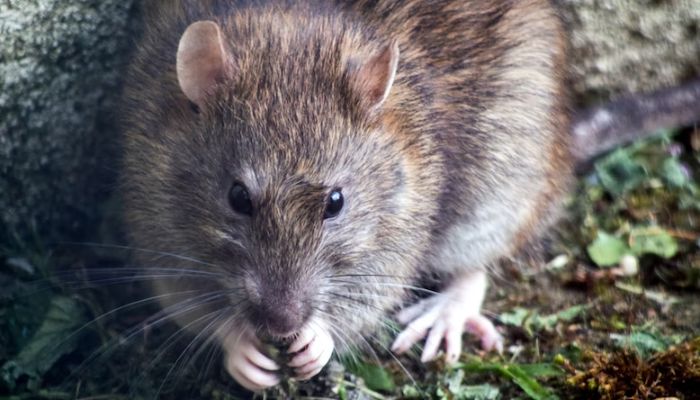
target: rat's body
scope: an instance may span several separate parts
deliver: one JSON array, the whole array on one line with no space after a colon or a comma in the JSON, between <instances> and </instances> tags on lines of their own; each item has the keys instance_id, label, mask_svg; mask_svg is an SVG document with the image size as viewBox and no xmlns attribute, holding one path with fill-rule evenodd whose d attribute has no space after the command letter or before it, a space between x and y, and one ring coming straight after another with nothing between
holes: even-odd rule
<instances>
[{"instance_id":1,"label":"rat's body","mask_svg":"<svg viewBox=\"0 0 700 400\"><path fill-rule=\"evenodd\" d=\"M147 18L147 27L127 82L125 109L127 120L125 181L128 219L132 243L157 252L182 255L204 262L172 257L143 257L145 265L209 271L221 277L209 283L188 278L158 282L154 289L171 312L193 295L167 296L194 289L200 300L194 313L173 313L183 327L196 326L219 339L227 353L226 367L246 388L257 389L275 384L275 364L257 350L258 337L297 337L289 351L305 349L290 362L301 378L314 375L327 361L334 344L340 349L365 344L390 311L401 304L405 287L427 273L441 278L442 292L402 312L398 319L410 326L398 336L393 348L402 352L429 333L422 359L433 359L443 338L449 361L457 360L464 328L479 335L485 348L499 348L500 339L492 324L479 313L486 286L485 270L537 238L554 218L570 177L569 130L564 89L565 41L558 21L547 0L453 1L329 1L284 5L293 2L159 1ZM335 192L343 194L339 213L329 205Z\"/></svg>"}]
</instances>

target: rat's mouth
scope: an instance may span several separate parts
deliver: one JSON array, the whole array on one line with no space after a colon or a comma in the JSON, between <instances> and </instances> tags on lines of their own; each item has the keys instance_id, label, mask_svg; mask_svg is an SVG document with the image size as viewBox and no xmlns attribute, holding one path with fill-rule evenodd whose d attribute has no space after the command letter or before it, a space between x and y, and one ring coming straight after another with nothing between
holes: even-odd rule
<instances>
[{"instance_id":1,"label":"rat's mouth","mask_svg":"<svg viewBox=\"0 0 700 400\"><path fill-rule=\"evenodd\" d=\"M283 346L288 346L292 344L300 335L300 331L298 331L282 335L272 335L268 334L264 336L264 341L274 343Z\"/></svg>"},{"instance_id":2,"label":"rat's mouth","mask_svg":"<svg viewBox=\"0 0 700 400\"><path fill-rule=\"evenodd\" d=\"M304 324L300 324L288 325L287 321L277 321L260 326L259 332L264 336L267 337L276 342L293 342L299 335Z\"/></svg>"}]
</instances>

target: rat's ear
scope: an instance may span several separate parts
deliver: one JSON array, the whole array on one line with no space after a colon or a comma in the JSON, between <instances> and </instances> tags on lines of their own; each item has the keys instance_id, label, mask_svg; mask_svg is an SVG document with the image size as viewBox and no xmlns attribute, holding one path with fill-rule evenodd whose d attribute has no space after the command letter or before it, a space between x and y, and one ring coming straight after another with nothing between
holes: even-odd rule
<instances>
[{"instance_id":1,"label":"rat's ear","mask_svg":"<svg viewBox=\"0 0 700 400\"><path fill-rule=\"evenodd\" d=\"M227 57L223 42L222 32L217 24L212 21L200 21L192 24L187 28L180 40L177 52L176 68L178 81L182 90L189 100L201 108L208 90L225 76L227 65Z\"/></svg>"},{"instance_id":2,"label":"rat's ear","mask_svg":"<svg viewBox=\"0 0 700 400\"><path fill-rule=\"evenodd\" d=\"M359 95L362 102L371 110L375 110L379 108L389 95L396 73L399 57L399 51L398 44L394 41L382 48L367 59L357 64L352 74L353 85L355 90Z\"/></svg>"}]
</instances>

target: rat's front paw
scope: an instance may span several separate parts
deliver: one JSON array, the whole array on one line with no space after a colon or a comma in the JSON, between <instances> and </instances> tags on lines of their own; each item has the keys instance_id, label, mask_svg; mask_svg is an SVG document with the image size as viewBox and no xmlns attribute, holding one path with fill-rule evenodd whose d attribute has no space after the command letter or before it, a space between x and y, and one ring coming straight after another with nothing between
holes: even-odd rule
<instances>
[{"instance_id":1,"label":"rat's front paw","mask_svg":"<svg viewBox=\"0 0 700 400\"><path fill-rule=\"evenodd\" d=\"M274 371L279 370L279 366L271 359L260 350L261 344L250 332L246 331L236 335L231 335L224 341L225 359L225 366L230 375L240 384L250 391L259 391L277 385L281 380Z\"/></svg>"},{"instance_id":2,"label":"rat's front paw","mask_svg":"<svg viewBox=\"0 0 700 400\"><path fill-rule=\"evenodd\" d=\"M294 370L295 378L299 380L306 380L318 374L329 361L334 349L334 342L330 333L324 324L319 322L308 324L299 335L289 348L288 352L293 355L288 365Z\"/></svg>"}]
</instances>

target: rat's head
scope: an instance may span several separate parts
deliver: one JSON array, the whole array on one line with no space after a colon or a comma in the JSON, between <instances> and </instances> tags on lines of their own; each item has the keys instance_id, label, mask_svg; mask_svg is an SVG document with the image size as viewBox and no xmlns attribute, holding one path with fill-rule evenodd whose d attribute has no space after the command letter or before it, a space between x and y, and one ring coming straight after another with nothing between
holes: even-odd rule
<instances>
[{"instance_id":1,"label":"rat's head","mask_svg":"<svg viewBox=\"0 0 700 400\"><path fill-rule=\"evenodd\" d=\"M391 100L399 58L399 47L393 42L374 44L340 33L333 35L333 22L294 34L272 23L263 36L252 33L255 22L241 18L230 27L205 20L190 25L180 39L176 59L177 105L163 114L170 115L159 132L126 154L133 171L134 159L153 165L156 171L126 172L137 201L131 200L132 221L149 245L160 251L186 255L211 265L221 277L216 284L225 291L231 307L231 321L258 329L263 335L286 336L300 330L312 318L319 318L331 326L351 322L353 331L363 328L400 299L401 285L410 275L427 243L429 222L435 210L437 191L426 178L424 153L428 147L417 138L404 137L389 125L401 124L391 112L398 102ZM341 343L358 338L341 338Z\"/></svg>"}]
</instances>

